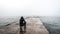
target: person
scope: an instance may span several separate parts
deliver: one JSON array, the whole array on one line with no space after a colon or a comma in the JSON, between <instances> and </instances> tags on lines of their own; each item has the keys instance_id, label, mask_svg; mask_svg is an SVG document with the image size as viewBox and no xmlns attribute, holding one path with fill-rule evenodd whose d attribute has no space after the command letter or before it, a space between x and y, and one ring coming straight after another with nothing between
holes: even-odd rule
<instances>
[{"instance_id":1,"label":"person","mask_svg":"<svg viewBox=\"0 0 60 34\"><path fill-rule=\"evenodd\" d=\"M24 31L26 31L26 22L23 17L23 15L20 19L20 31L23 31L23 25L24 27Z\"/></svg>"}]
</instances>

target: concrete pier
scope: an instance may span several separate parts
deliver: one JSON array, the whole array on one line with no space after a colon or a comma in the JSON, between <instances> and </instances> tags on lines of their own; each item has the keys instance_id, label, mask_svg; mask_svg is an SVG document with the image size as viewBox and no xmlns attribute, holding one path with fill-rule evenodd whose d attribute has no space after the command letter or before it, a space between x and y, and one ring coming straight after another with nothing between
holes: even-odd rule
<instances>
[{"instance_id":1,"label":"concrete pier","mask_svg":"<svg viewBox=\"0 0 60 34\"><path fill-rule=\"evenodd\" d=\"M31 17L26 19L25 19L27 23L26 24L26 32L20 32L19 23L19 21L16 22L10 25L5 27L5 28L0 29L0 34L49 34L48 30L47 30L39 18L35 18Z\"/></svg>"}]
</instances>

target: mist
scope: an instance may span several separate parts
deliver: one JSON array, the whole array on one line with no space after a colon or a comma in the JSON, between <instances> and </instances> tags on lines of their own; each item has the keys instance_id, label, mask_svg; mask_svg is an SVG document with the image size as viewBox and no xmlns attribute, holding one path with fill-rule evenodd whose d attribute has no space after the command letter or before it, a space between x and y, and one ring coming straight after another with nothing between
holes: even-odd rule
<instances>
[{"instance_id":1,"label":"mist","mask_svg":"<svg viewBox=\"0 0 60 34\"><path fill-rule=\"evenodd\" d=\"M60 0L0 0L0 16L4 16L2 17L7 16L60 16Z\"/></svg>"}]
</instances>

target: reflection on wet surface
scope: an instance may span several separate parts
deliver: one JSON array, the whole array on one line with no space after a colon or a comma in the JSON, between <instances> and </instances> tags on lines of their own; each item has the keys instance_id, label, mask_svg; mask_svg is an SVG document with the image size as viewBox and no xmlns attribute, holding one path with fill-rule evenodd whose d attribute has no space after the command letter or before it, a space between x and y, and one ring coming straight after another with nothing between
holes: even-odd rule
<instances>
[{"instance_id":1,"label":"reflection on wet surface","mask_svg":"<svg viewBox=\"0 0 60 34\"><path fill-rule=\"evenodd\" d=\"M26 26L22 26L24 27L20 26L20 34L22 34L26 33Z\"/></svg>"},{"instance_id":2,"label":"reflection on wet surface","mask_svg":"<svg viewBox=\"0 0 60 34\"><path fill-rule=\"evenodd\" d=\"M27 32L25 31L20 31L20 34L25 34Z\"/></svg>"}]
</instances>

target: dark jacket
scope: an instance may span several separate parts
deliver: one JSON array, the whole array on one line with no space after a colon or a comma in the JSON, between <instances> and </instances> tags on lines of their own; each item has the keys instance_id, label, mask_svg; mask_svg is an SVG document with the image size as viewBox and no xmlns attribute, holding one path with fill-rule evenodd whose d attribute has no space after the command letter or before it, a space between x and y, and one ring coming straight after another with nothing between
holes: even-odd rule
<instances>
[{"instance_id":1,"label":"dark jacket","mask_svg":"<svg viewBox=\"0 0 60 34\"><path fill-rule=\"evenodd\" d=\"M21 17L20 22L20 26L22 26L26 25L26 22L23 17Z\"/></svg>"}]
</instances>

